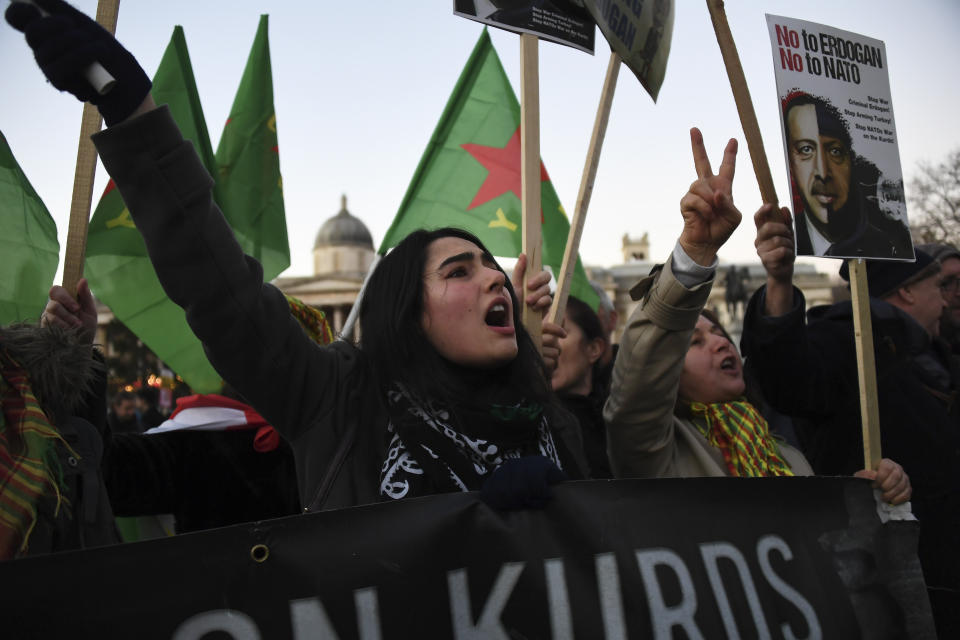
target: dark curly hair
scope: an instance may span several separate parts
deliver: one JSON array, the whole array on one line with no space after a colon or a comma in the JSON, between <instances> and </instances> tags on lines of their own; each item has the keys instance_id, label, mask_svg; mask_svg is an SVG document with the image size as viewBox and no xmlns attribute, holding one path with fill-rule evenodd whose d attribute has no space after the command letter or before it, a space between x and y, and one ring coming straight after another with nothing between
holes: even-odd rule
<instances>
[{"instance_id":1,"label":"dark curly hair","mask_svg":"<svg viewBox=\"0 0 960 640\"><path fill-rule=\"evenodd\" d=\"M793 90L785 96L782 102L784 122L786 122L790 110L798 106L811 105L815 107L819 132L839 139L844 143L848 150L852 150L852 140L848 123L841 113L828 99L810 94L797 90Z\"/></svg>"}]
</instances>

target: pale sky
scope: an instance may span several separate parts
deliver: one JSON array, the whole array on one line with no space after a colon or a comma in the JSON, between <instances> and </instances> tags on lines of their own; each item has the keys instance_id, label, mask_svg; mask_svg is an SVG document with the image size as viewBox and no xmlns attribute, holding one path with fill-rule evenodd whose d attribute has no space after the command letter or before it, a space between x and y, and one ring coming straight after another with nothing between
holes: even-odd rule
<instances>
[{"instance_id":1,"label":"pale sky","mask_svg":"<svg viewBox=\"0 0 960 640\"><path fill-rule=\"evenodd\" d=\"M347 194L349 210L366 223L378 245L394 216L436 123L483 26L452 15L452 0L348 2L330 1L122 0L116 34L152 77L176 24L183 25L212 142L216 149L262 12L269 13L275 103L291 260L286 276L311 274L313 240L322 222L339 211L340 195ZM753 213L761 201L705 1L677 0L672 49L658 103L654 104L627 68L622 68L580 251L586 265L610 266L620 262L621 237L649 233L653 259L665 259L681 228L678 202L695 177L689 146L689 127L700 126L715 168L727 138L736 137L741 145L733 196L746 219L720 254L722 261L755 261ZM960 4L954 0L922 0L908 4L889 0L765 0L737 0L726 3L727 16L740 54L779 197L784 203L788 193L772 59L764 13L818 22L881 40L885 43L901 162L908 189L919 160L938 161L960 144L956 113L960 100L960 83L952 65L960 58ZM0 24L0 125L19 163L57 222L61 247L65 246L82 106L73 98L47 85L20 33ZM565 209L572 215L610 49L599 30L595 56L551 43L540 42L541 155ZM515 90L519 94L519 38L514 34L493 29L492 38ZM99 167L94 195L95 204L108 178ZM811 259L817 268L835 273L836 261ZM74 3L90 15L95 14L95 0Z\"/></svg>"}]
</instances>

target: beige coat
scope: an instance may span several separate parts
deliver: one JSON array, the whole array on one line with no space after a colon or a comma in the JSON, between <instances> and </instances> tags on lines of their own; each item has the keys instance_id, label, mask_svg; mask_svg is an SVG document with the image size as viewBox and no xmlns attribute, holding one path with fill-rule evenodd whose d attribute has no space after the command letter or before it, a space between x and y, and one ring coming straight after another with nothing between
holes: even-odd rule
<instances>
[{"instance_id":1,"label":"beige coat","mask_svg":"<svg viewBox=\"0 0 960 640\"><path fill-rule=\"evenodd\" d=\"M721 451L710 445L693 422L674 416L674 407L685 356L695 326L713 284L711 280L688 289L676 279L672 271L672 261L668 260L661 271L640 281L630 292L634 300L643 299L630 318L613 369L611 390L603 412L608 436L608 454L615 477L639 477L644 478L729 476ZM812 469L801 453L785 443L779 442L781 454L797 475L812 475Z\"/></svg>"}]
</instances>

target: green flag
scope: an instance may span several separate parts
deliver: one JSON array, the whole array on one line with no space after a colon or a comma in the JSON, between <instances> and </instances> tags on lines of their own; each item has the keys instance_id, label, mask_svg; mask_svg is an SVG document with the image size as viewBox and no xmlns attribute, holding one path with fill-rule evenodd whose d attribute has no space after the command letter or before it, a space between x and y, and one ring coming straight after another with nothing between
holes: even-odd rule
<instances>
[{"instance_id":1,"label":"green flag","mask_svg":"<svg viewBox=\"0 0 960 640\"><path fill-rule=\"evenodd\" d=\"M142 237L134 225L119 193L111 179L97 207L89 225L85 273L98 298L110 307L115 316L178 374L198 393L212 393L220 390L221 380L207 360L200 343L187 324L183 310L167 298L150 263ZM214 168L214 157L200 103L182 28L177 25L155 75L152 95L158 104L166 103L185 138L191 140L209 171Z\"/></svg>"},{"instance_id":2,"label":"green flag","mask_svg":"<svg viewBox=\"0 0 960 640\"><path fill-rule=\"evenodd\" d=\"M515 257L522 251L521 204L520 106L486 30L484 29L456 85L410 184L396 216L380 247L381 255L415 229L451 226L465 229L478 236L495 256ZM541 187L543 263L559 275L570 224L541 162ZM598 300L578 259L570 293L596 308Z\"/></svg>"},{"instance_id":3,"label":"green flag","mask_svg":"<svg viewBox=\"0 0 960 640\"><path fill-rule=\"evenodd\" d=\"M257 259L263 266L265 279L272 279L290 265L279 161L268 36L268 15L262 15L252 49L216 154L216 199L245 252Z\"/></svg>"},{"instance_id":4,"label":"green flag","mask_svg":"<svg viewBox=\"0 0 960 640\"><path fill-rule=\"evenodd\" d=\"M0 132L0 252L2 268L0 278L0 326L20 321L36 321L42 313L59 260L59 246L55 222L17 163L2 132Z\"/></svg>"}]
</instances>

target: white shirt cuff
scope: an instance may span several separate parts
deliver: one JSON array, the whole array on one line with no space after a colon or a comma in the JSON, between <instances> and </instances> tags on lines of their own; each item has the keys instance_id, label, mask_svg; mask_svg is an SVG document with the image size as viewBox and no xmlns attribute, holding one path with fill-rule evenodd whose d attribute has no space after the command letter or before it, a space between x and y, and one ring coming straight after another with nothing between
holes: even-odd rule
<instances>
[{"instance_id":1,"label":"white shirt cuff","mask_svg":"<svg viewBox=\"0 0 960 640\"><path fill-rule=\"evenodd\" d=\"M712 279L715 273L718 264L718 260L715 256L713 263L707 267L700 265L688 256L678 241L675 246L672 255L673 260L672 265L672 271L679 282L686 288L691 288Z\"/></svg>"}]
</instances>

